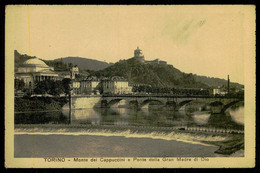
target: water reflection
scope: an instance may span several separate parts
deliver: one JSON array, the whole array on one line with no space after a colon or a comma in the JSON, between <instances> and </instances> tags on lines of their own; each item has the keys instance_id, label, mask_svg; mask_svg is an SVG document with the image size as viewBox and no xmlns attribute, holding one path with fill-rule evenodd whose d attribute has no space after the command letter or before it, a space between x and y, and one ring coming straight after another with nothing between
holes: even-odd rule
<instances>
[{"instance_id":1,"label":"water reflection","mask_svg":"<svg viewBox=\"0 0 260 173\"><path fill-rule=\"evenodd\" d=\"M232 118L236 123L244 125L244 107L239 107L238 109L234 110L229 110L229 112Z\"/></svg>"},{"instance_id":2,"label":"water reflection","mask_svg":"<svg viewBox=\"0 0 260 173\"><path fill-rule=\"evenodd\" d=\"M59 111L56 111L52 112L42 112L24 113L15 113L15 124L67 124L69 120L67 116L61 112Z\"/></svg>"},{"instance_id":3,"label":"water reflection","mask_svg":"<svg viewBox=\"0 0 260 173\"><path fill-rule=\"evenodd\" d=\"M210 113L208 113L196 112L193 116L195 123L197 123L199 125L203 125L207 124L210 116Z\"/></svg>"},{"instance_id":4,"label":"water reflection","mask_svg":"<svg viewBox=\"0 0 260 173\"><path fill-rule=\"evenodd\" d=\"M141 108L143 109L123 108L114 107L110 108L79 109L71 110L71 117L68 109L60 112L47 112L25 113L15 114L15 124L49 124L47 123L56 124L83 124L118 125L122 126L126 125L149 126L161 126L165 127L180 126L184 126L193 127L198 126L213 127L222 128L243 129L244 111L243 105L235 109L231 109L225 112L225 114L211 114L208 112L196 111L198 112L175 111L166 107L159 107L153 106L155 107Z\"/></svg>"}]
</instances>

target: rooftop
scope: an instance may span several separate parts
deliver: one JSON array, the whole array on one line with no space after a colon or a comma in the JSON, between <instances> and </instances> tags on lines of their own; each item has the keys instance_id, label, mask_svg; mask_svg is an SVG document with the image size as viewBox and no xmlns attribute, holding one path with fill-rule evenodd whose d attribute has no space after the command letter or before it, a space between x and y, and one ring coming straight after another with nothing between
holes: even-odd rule
<instances>
[{"instance_id":1,"label":"rooftop","mask_svg":"<svg viewBox=\"0 0 260 173\"><path fill-rule=\"evenodd\" d=\"M45 67L49 67L45 62L37 58L32 58L27 60L22 64L25 66L32 66Z\"/></svg>"}]
</instances>

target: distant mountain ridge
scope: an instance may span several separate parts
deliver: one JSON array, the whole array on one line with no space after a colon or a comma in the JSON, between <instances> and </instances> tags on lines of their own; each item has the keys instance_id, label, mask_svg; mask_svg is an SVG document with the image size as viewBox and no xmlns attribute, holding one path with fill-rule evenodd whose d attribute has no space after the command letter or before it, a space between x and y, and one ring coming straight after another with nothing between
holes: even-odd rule
<instances>
[{"instance_id":1,"label":"distant mountain ridge","mask_svg":"<svg viewBox=\"0 0 260 173\"><path fill-rule=\"evenodd\" d=\"M76 65L81 69L95 70L101 70L108 67L113 64L105 62L92 59L85 58L79 57L63 57L65 58L61 58L53 60L54 61L61 61L65 63L73 63L71 64Z\"/></svg>"},{"instance_id":2,"label":"distant mountain ridge","mask_svg":"<svg viewBox=\"0 0 260 173\"><path fill-rule=\"evenodd\" d=\"M194 74L195 80L199 82L201 82L208 85L208 86L213 87L225 85L227 84L227 80L213 77L210 77L202 76ZM235 82L230 82L230 86L239 87L237 88L242 88L243 86L244 85ZM230 80L232 81L232 79Z\"/></svg>"}]
</instances>

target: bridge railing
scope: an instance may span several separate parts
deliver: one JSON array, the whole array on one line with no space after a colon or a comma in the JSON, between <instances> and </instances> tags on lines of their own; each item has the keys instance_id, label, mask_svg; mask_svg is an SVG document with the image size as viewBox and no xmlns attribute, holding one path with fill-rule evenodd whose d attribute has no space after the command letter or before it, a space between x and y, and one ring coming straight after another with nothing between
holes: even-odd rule
<instances>
[{"instance_id":1,"label":"bridge railing","mask_svg":"<svg viewBox=\"0 0 260 173\"><path fill-rule=\"evenodd\" d=\"M230 96L212 95L183 95L167 94L104 94L101 96L106 97L157 97L174 98L223 98L238 99L242 99L245 97Z\"/></svg>"}]
</instances>

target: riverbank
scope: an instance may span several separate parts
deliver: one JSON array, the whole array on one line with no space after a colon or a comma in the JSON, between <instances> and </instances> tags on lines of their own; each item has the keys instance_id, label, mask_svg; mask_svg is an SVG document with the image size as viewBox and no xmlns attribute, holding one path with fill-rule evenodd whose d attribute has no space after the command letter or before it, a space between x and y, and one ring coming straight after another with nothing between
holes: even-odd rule
<instances>
[{"instance_id":1,"label":"riverbank","mask_svg":"<svg viewBox=\"0 0 260 173\"><path fill-rule=\"evenodd\" d=\"M26 97L28 98L22 97L24 98L19 97L15 97L14 108L15 106L15 112L20 112L39 111L44 111L49 110L47 111L54 110L61 110L63 106L67 103L68 103L68 98L62 97Z\"/></svg>"},{"instance_id":2,"label":"riverbank","mask_svg":"<svg viewBox=\"0 0 260 173\"><path fill-rule=\"evenodd\" d=\"M215 153L220 154L226 155L230 155L240 150L244 150L244 136L242 135L233 135L232 138L232 140L222 141L205 141L205 143L212 144L220 147L219 148L219 149L215 151Z\"/></svg>"},{"instance_id":3,"label":"riverbank","mask_svg":"<svg viewBox=\"0 0 260 173\"><path fill-rule=\"evenodd\" d=\"M114 136L129 138L144 138L157 139L171 141L177 141L192 144L207 146L214 146L218 147L215 151L216 154L230 155L244 148L244 134L230 134L207 132L202 131L198 132L194 132L182 130L173 130L170 128L158 128L154 127L152 128L138 127L132 126L134 127L115 126L105 125L107 126L93 125L65 125L59 124L53 125L49 124L35 125L30 125L15 125L15 135L70 135L77 136L81 135L100 136L105 136L109 137Z\"/></svg>"}]
</instances>

